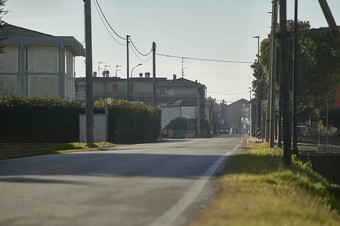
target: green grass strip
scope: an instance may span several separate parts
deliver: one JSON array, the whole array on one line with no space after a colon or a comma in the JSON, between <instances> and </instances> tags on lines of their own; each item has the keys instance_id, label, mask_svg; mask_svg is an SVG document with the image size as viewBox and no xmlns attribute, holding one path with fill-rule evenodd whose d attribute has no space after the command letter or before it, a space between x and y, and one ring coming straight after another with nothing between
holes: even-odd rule
<instances>
[{"instance_id":1,"label":"green grass strip","mask_svg":"<svg viewBox=\"0 0 340 226\"><path fill-rule=\"evenodd\" d=\"M216 180L217 194L212 200L193 221L190 225L204 226L229 225L312 225L340 225L340 205L339 186L329 184L322 176L312 171L309 165L293 160L293 165L286 167L283 163L282 149L276 148L272 149L268 148L268 144L260 144L250 143L243 146L248 150L234 156L227 162L226 167L222 175Z\"/></svg>"},{"instance_id":2,"label":"green grass strip","mask_svg":"<svg viewBox=\"0 0 340 226\"><path fill-rule=\"evenodd\" d=\"M33 156L39 155L54 154L58 154L71 152L90 151L96 151L103 147L110 147L115 146L115 144L106 142L98 142L100 143L95 143L93 147L86 146L86 143L45 143L13 144L0 144L0 160L10 159L17 158Z\"/></svg>"}]
</instances>

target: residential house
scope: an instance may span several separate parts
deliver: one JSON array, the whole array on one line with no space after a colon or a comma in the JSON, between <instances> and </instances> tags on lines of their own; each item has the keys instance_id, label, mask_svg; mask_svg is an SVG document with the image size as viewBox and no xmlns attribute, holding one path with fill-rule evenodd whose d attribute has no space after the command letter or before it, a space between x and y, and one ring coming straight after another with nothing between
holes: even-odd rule
<instances>
[{"instance_id":1,"label":"residential house","mask_svg":"<svg viewBox=\"0 0 340 226\"><path fill-rule=\"evenodd\" d=\"M156 78L156 100L158 109L169 104L171 104L179 100L195 97L199 96L202 110L201 115L204 116L204 105L206 94L206 89L205 85L182 78L177 79L174 75L172 80L160 77ZM97 99L110 97L118 99L126 99L127 84L127 80L119 77L93 77L93 91L94 99ZM129 100L142 102L151 106L153 97L153 79L151 78L149 73L145 73L145 76L141 75L139 77L129 78ZM86 81L85 77L78 77L76 80L76 98L85 104Z\"/></svg>"},{"instance_id":2,"label":"residential house","mask_svg":"<svg viewBox=\"0 0 340 226\"><path fill-rule=\"evenodd\" d=\"M0 95L13 94L26 97L56 97L75 98L75 82L74 61L76 56L85 56L85 52L82 44L73 37L67 36L55 36L12 25L6 23L1 27L0 36L2 39L1 44L5 46L4 53L0 54Z\"/></svg>"},{"instance_id":3,"label":"residential house","mask_svg":"<svg viewBox=\"0 0 340 226\"><path fill-rule=\"evenodd\" d=\"M249 131L249 101L242 98L242 99L239 100L231 104L226 106L224 117L224 126L230 129L230 132L235 133L248 133Z\"/></svg>"}]
</instances>

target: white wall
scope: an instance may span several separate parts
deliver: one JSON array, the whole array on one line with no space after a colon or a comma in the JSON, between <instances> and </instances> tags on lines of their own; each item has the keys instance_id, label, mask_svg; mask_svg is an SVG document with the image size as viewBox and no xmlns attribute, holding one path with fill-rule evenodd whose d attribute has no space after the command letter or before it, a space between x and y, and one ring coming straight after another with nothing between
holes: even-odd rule
<instances>
[{"instance_id":1,"label":"white wall","mask_svg":"<svg viewBox=\"0 0 340 226\"><path fill-rule=\"evenodd\" d=\"M18 71L18 47L16 46L6 46L4 49L4 53L0 54L0 72L5 73L17 73ZM0 75L0 95L13 94L17 94L17 76L15 75L10 75L2 74L4 75Z\"/></svg>"},{"instance_id":2,"label":"white wall","mask_svg":"<svg viewBox=\"0 0 340 226\"><path fill-rule=\"evenodd\" d=\"M106 135L105 118L105 114L94 114L94 142L101 142L106 140ZM79 140L80 138L79 142L85 142L86 140L86 117L83 113L82 115L79 115Z\"/></svg>"},{"instance_id":3,"label":"white wall","mask_svg":"<svg viewBox=\"0 0 340 226\"><path fill-rule=\"evenodd\" d=\"M1 53L0 56L0 72L9 72L13 73L18 72L18 47L16 46L6 46L4 49L4 53Z\"/></svg>"},{"instance_id":4,"label":"white wall","mask_svg":"<svg viewBox=\"0 0 340 226\"><path fill-rule=\"evenodd\" d=\"M28 71L31 72L46 72L57 73L59 70L59 47L57 46L29 46L28 49Z\"/></svg>"},{"instance_id":5,"label":"white wall","mask_svg":"<svg viewBox=\"0 0 340 226\"><path fill-rule=\"evenodd\" d=\"M192 119L195 119L196 117L196 106L182 106L181 109L181 117L185 117L189 116L191 120Z\"/></svg>"},{"instance_id":6,"label":"white wall","mask_svg":"<svg viewBox=\"0 0 340 226\"><path fill-rule=\"evenodd\" d=\"M178 107L162 107L161 112L162 119L161 124L161 128L164 129L164 128L169 122L178 117L180 117L180 108Z\"/></svg>"},{"instance_id":7,"label":"white wall","mask_svg":"<svg viewBox=\"0 0 340 226\"><path fill-rule=\"evenodd\" d=\"M28 96L31 97L35 96L40 97L57 97L58 95L58 91L59 87L58 84L59 76L55 75L29 75L28 78Z\"/></svg>"}]
</instances>

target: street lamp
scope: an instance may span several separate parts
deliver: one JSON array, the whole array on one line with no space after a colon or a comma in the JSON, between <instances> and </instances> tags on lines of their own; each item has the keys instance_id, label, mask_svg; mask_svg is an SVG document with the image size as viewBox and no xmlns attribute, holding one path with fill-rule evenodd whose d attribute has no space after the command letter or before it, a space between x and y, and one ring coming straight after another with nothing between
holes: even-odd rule
<instances>
[{"instance_id":1,"label":"street lamp","mask_svg":"<svg viewBox=\"0 0 340 226\"><path fill-rule=\"evenodd\" d=\"M133 75L133 73L134 69L142 65L142 63L139 63L139 64L132 68L131 73L130 80L131 78L132 79ZM132 80L130 82L129 90L130 88L130 96L132 100Z\"/></svg>"},{"instance_id":2,"label":"street lamp","mask_svg":"<svg viewBox=\"0 0 340 226\"><path fill-rule=\"evenodd\" d=\"M131 72L131 76L130 76L132 79L133 71L134 69L142 65L142 63L139 63L139 64L132 68Z\"/></svg>"}]
</instances>

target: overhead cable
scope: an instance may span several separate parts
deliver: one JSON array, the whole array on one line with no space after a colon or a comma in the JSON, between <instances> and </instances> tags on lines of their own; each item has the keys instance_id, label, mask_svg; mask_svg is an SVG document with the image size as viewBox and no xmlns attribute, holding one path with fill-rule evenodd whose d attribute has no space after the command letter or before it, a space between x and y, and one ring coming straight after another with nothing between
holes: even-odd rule
<instances>
[{"instance_id":1,"label":"overhead cable","mask_svg":"<svg viewBox=\"0 0 340 226\"><path fill-rule=\"evenodd\" d=\"M214 62L225 63L229 63L246 64L251 64L254 62L243 61L239 61L223 60L213 59L199 58L189 57L179 56L163 54L155 54L159 56L174 58L185 59L192 60L203 61Z\"/></svg>"},{"instance_id":2,"label":"overhead cable","mask_svg":"<svg viewBox=\"0 0 340 226\"><path fill-rule=\"evenodd\" d=\"M130 36L130 41L133 47L140 55L145 56L149 56L152 52L153 49L151 48L150 52L146 54L141 53L136 47L135 44L134 44L132 39L131 38Z\"/></svg>"},{"instance_id":3,"label":"overhead cable","mask_svg":"<svg viewBox=\"0 0 340 226\"><path fill-rule=\"evenodd\" d=\"M108 28L100 12L99 11L97 4L95 4L95 0L93 0L95 6L99 16L104 26L113 40L120 45L125 46L127 45L125 44L124 44L118 41L112 34Z\"/></svg>"},{"instance_id":4,"label":"overhead cable","mask_svg":"<svg viewBox=\"0 0 340 226\"><path fill-rule=\"evenodd\" d=\"M133 48L131 48L134 54L137 58L143 62L147 62L151 60L152 56L151 54L148 59L145 60L143 59L139 56L138 55L135 49Z\"/></svg>"},{"instance_id":5,"label":"overhead cable","mask_svg":"<svg viewBox=\"0 0 340 226\"><path fill-rule=\"evenodd\" d=\"M125 40L127 39L123 37L116 32L112 27L108 21L104 13L103 12L99 3L98 0L95 0L99 9L101 13L101 14L110 28L117 36L123 40Z\"/></svg>"}]
</instances>

